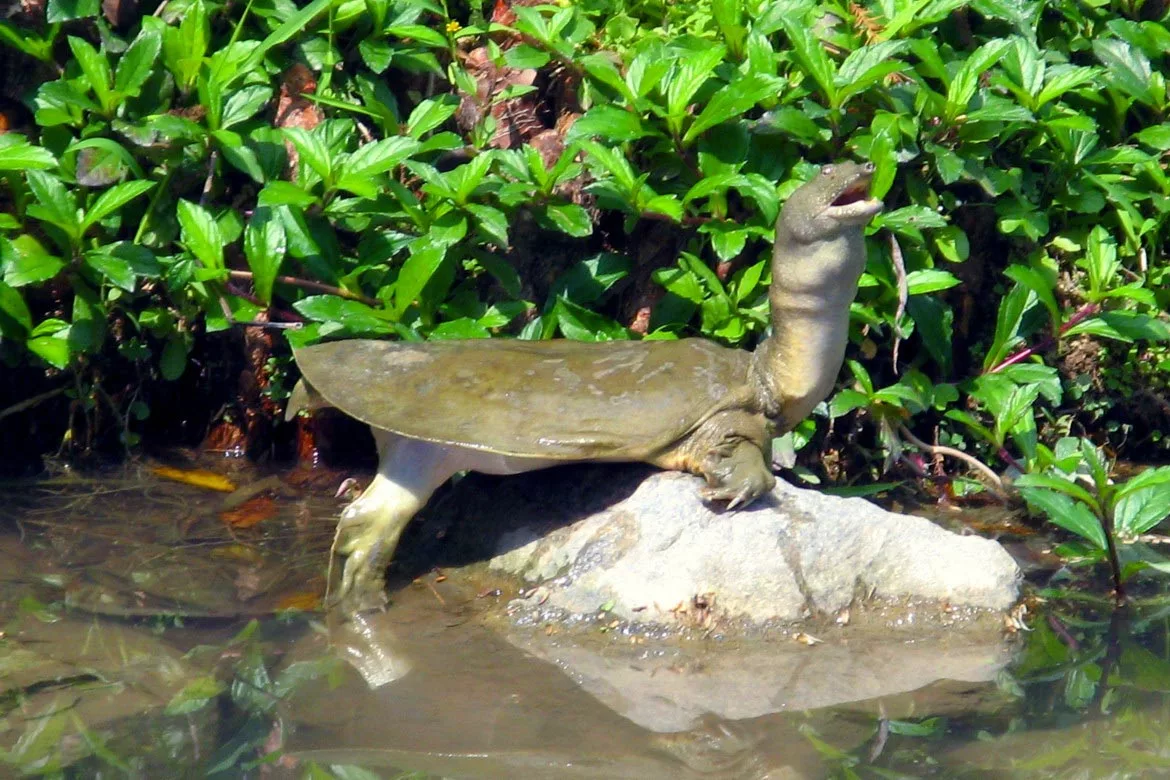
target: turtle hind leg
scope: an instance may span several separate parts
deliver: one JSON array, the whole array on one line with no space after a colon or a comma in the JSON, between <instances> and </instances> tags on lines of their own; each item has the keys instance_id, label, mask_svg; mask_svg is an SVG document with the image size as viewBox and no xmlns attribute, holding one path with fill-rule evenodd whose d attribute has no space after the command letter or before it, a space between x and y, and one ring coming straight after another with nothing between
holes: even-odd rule
<instances>
[{"instance_id":1,"label":"turtle hind leg","mask_svg":"<svg viewBox=\"0 0 1170 780\"><path fill-rule=\"evenodd\" d=\"M711 452L702 464L701 471L709 486L701 490L700 495L706 500L728 500L728 510L747 505L774 487L776 481L765 460L763 450L752 441L741 440Z\"/></svg>"},{"instance_id":2,"label":"turtle hind leg","mask_svg":"<svg viewBox=\"0 0 1170 780\"><path fill-rule=\"evenodd\" d=\"M378 472L369 487L342 511L331 550L326 602L329 607L337 606L347 613L384 605L385 601L383 574L394 553L405 526L424 505L436 489L454 474L452 452L442 446L375 431L380 457ZM333 567L343 557L344 561L337 589L333 588Z\"/></svg>"}]
</instances>

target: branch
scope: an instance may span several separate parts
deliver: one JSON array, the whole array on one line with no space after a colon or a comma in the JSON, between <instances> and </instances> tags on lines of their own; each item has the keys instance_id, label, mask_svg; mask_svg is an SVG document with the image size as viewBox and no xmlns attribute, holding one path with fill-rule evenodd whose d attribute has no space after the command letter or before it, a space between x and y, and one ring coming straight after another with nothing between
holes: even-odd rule
<instances>
[{"instance_id":1,"label":"branch","mask_svg":"<svg viewBox=\"0 0 1170 780\"><path fill-rule=\"evenodd\" d=\"M337 287L314 281L288 276L277 276L274 281L308 290L337 296L361 302L372 307L381 307L381 302L375 299ZM249 271L235 270L230 270L229 274L231 279L253 280L253 273Z\"/></svg>"},{"instance_id":2,"label":"branch","mask_svg":"<svg viewBox=\"0 0 1170 780\"><path fill-rule=\"evenodd\" d=\"M66 386L62 386L55 389L38 394L22 401L0 410L0 420L30 408L40 403L64 392L69 388Z\"/></svg>"},{"instance_id":3,"label":"branch","mask_svg":"<svg viewBox=\"0 0 1170 780\"><path fill-rule=\"evenodd\" d=\"M945 446L928 444L917 437L904 425L899 425L899 432L903 437L921 450L930 454L948 456L965 462L985 477L992 483L990 487L1002 498L1007 498L1007 491L1001 478L989 467L971 455L958 449Z\"/></svg>"},{"instance_id":4,"label":"branch","mask_svg":"<svg viewBox=\"0 0 1170 780\"><path fill-rule=\"evenodd\" d=\"M1077 311L1061 326L1056 334L1049 334L1036 344L1025 348L1003 360L998 364L983 373L987 374L996 373L1035 354L1049 349L1057 342L1058 338L1074 326L1087 318L1096 314L1101 310L1100 304L1090 303L1083 306Z\"/></svg>"},{"instance_id":5,"label":"branch","mask_svg":"<svg viewBox=\"0 0 1170 780\"><path fill-rule=\"evenodd\" d=\"M904 336L900 325L906 309L908 298L908 279L905 267L903 254L897 241L895 234L891 231L889 237L892 263L897 285L898 299L898 304L894 320L894 340L892 354L892 367L894 374L898 374L898 359L900 343Z\"/></svg>"}]
</instances>

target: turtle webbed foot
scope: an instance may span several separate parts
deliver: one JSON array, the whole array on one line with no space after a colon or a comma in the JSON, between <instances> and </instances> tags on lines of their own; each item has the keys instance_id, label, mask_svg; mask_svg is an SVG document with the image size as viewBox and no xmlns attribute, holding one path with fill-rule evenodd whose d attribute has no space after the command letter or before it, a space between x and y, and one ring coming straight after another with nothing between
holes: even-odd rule
<instances>
[{"instance_id":1,"label":"turtle webbed foot","mask_svg":"<svg viewBox=\"0 0 1170 780\"><path fill-rule=\"evenodd\" d=\"M338 524L331 552L327 606L351 613L384 606L386 602L384 572L392 557L402 530L417 509L417 502L403 502L391 500L384 490L380 490L379 477L371 487L344 510ZM340 559L344 559L339 584L334 588L333 569Z\"/></svg>"},{"instance_id":2,"label":"turtle webbed foot","mask_svg":"<svg viewBox=\"0 0 1170 780\"><path fill-rule=\"evenodd\" d=\"M382 540L381 528L375 523L362 523L359 516L355 521L343 516L338 526L331 555L330 569L343 558L340 580L335 590L331 570L327 601L328 607L336 607L350 613L383 606L386 600L385 594L384 571L388 561Z\"/></svg>"},{"instance_id":3,"label":"turtle webbed foot","mask_svg":"<svg viewBox=\"0 0 1170 780\"><path fill-rule=\"evenodd\" d=\"M765 464L762 451L756 446L746 441L740 443L730 454L716 458L704 472L709 486L700 490L700 495L705 501L728 500L728 510L741 506L747 506L760 496L770 491L775 485L775 478Z\"/></svg>"}]
</instances>

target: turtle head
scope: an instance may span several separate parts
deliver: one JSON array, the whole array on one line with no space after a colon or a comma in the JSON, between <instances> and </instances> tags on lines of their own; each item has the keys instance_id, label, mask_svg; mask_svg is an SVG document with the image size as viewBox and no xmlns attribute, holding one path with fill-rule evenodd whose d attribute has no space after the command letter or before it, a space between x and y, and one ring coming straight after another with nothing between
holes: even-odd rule
<instances>
[{"instance_id":1,"label":"turtle head","mask_svg":"<svg viewBox=\"0 0 1170 780\"><path fill-rule=\"evenodd\" d=\"M800 187L789 197L780 214L778 228L800 243L812 243L831 239L850 230L858 230L882 210L883 202L869 196L869 188L874 170L873 163L856 163L848 161L823 166L814 178Z\"/></svg>"}]
</instances>

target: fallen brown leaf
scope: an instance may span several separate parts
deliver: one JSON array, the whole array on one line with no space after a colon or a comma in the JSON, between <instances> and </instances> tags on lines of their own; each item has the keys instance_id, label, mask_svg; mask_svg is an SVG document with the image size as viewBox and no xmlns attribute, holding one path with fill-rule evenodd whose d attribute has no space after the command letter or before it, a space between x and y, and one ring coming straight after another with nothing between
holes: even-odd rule
<instances>
[{"instance_id":1,"label":"fallen brown leaf","mask_svg":"<svg viewBox=\"0 0 1170 780\"><path fill-rule=\"evenodd\" d=\"M249 528L275 516L276 512L276 503L270 496L257 496L245 502L236 508L220 512L220 519L235 528Z\"/></svg>"}]
</instances>

